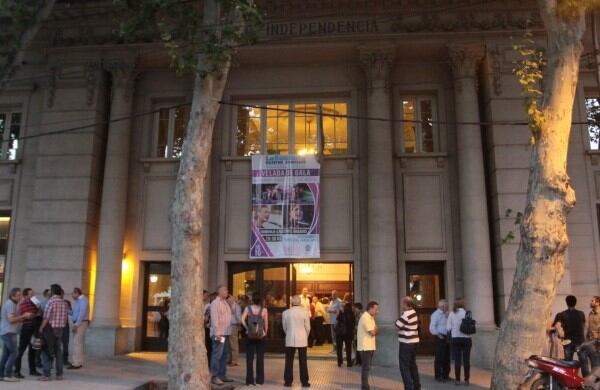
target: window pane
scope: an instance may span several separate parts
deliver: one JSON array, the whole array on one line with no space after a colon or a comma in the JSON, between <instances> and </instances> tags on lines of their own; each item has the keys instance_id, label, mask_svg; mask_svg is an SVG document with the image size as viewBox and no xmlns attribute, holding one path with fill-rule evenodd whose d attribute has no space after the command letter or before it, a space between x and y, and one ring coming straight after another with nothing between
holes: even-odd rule
<instances>
[{"instance_id":1,"label":"window pane","mask_svg":"<svg viewBox=\"0 0 600 390\"><path fill-rule=\"evenodd\" d=\"M587 117L590 148L592 150L600 150L600 100L595 97L590 98L586 98L585 101Z\"/></svg>"},{"instance_id":2,"label":"window pane","mask_svg":"<svg viewBox=\"0 0 600 390\"><path fill-rule=\"evenodd\" d=\"M261 108L243 107L238 107L238 115L236 136L237 140L237 156L248 156L260 153L260 140L261 118Z\"/></svg>"},{"instance_id":3,"label":"window pane","mask_svg":"<svg viewBox=\"0 0 600 390\"><path fill-rule=\"evenodd\" d=\"M322 104L323 118L323 133L324 135L323 154L327 155L336 154L347 154L347 140L348 134L347 125L348 121L346 117L341 117L347 115L347 107L346 103L338 103L332 104ZM327 116L327 114L334 115L332 116Z\"/></svg>"},{"instance_id":4,"label":"window pane","mask_svg":"<svg viewBox=\"0 0 600 390\"><path fill-rule=\"evenodd\" d=\"M267 108L266 140L267 154L288 154L289 112L282 110L289 110L289 105L269 105Z\"/></svg>"},{"instance_id":5,"label":"window pane","mask_svg":"<svg viewBox=\"0 0 600 390\"><path fill-rule=\"evenodd\" d=\"M168 157L168 136L169 114L169 109L164 108L159 110L158 129L158 135L157 142L156 157L160 157L164 158Z\"/></svg>"},{"instance_id":6,"label":"window pane","mask_svg":"<svg viewBox=\"0 0 600 390\"><path fill-rule=\"evenodd\" d=\"M182 149L190 114L190 106L184 106L177 108L173 109L172 111L175 116L174 121L174 130L173 149L170 157L175 158L181 158Z\"/></svg>"},{"instance_id":7,"label":"window pane","mask_svg":"<svg viewBox=\"0 0 600 390\"><path fill-rule=\"evenodd\" d=\"M19 140L18 139L20 135L21 121L21 113L11 113L11 121L10 132L8 142L8 146L6 158L10 160L14 160L17 156L18 144Z\"/></svg>"},{"instance_id":8,"label":"window pane","mask_svg":"<svg viewBox=\"0 0 600 390\"><path fill-rule=\"evenodd\" d=\"M10 220L11 220L10 216L3 215L5 216L0 216L0 295L2 295L5 276L6 263L8 243L9 236Z\"/></svg>"},{"instance_id":9,"label":"window pane","mask_svg":"<svg viewBox=\"0 0 600 390\"><path fill-rule=\"evenodd\" d=\"M403 120L406 121L402 123L403 129L404 152L409 153L416 153L416 123L414 122L415 118L415 102L414 98L409 100L403 100Z\"/></svg>"},{"instance_id":10,"label":"window pane","mask_svg":"<svg viewBox=\"0 0 600 390\"><path fill-rule=\"evenodd\" d=\"M317 137L318 129L317 116L316 114L318 109L316 104L297 104L295 107L295 153L301 155L317 153Z\"/></svg>"},{"instance_id":11,"label":"window pane","mask_svg":"<svg viewBox=\"0 0 600 390\"><path fill-rule=\"evenodd\" d=\"M422 132L422 152L434 152L434 137L433 124L432 101L429 99L420 100L420 124Z\"/></svg>"}]
</instances>

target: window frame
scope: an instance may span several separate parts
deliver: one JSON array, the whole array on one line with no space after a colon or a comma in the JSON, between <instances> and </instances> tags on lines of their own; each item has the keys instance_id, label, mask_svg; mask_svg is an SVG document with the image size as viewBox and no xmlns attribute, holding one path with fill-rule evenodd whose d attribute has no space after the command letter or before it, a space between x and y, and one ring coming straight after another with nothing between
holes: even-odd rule
<instances>
[{"instance_id":1,"label":"window frame","mask_svg":"<svg viewBox=\"0 0 600 390\"><path fill-rule=\"evenodd\" d=\"M267 138L266 140L267 120L267 106L280 105L287 105L289 110L288 123L288 155L292 155L292 150L295 154L296 139L295 118L295 105L308 104L316 104L318 111L325 104L346 104L347 116L350 115L351 98L338 97L326 98L321 97L315 98L304 98L258 99L245 99L237 100L235 104L245 105L261 109L260 120L260 132L259 136L260 154L266 154ZM230 155L236 157L250 157L237 154L237 138L238 108L233 110L231 153ZM352 127L350 118L346 118L347 122L347 129L346 140L347 148L345 153L332 155L335 156L346 156L351 155L352 146L351 129ZM317 149L322 143L322 121L317 120Z\"/></svg>"},{"instance_id":2,"label":"window frame","mask_svg":"<svg viewBox=\"0 0 600 390\"><path fill-rule=\"evenodd\" d=\"M19 160L21 151L21 146L19 143L15 153L14 158L7 157L9 149L9 147L12 123L12 118L13 114L19 114L21 119L19 125L19 137L23 136L25 117L22 107L18 107L0 107L0 114L6 115L5 123L5 127L4 131L0 140L0 161L15 161Z\"/></svg>"},{"instance_id":3,"label":"window frame","mask_svg":"<svg viewBox=\"0 0 600 390\"><path fill-rule=\"evenodd\" d=\"M431 154L441 152L440 139L441 128L438 122L438 98L436 94L406 94L400 93L399 97L400 105L400 117L401 115L399 138L399 149L400 154L405 154L409 155L418 154ZM415 142L416 147L414 152L407 152L405 148L404 125L405 127L403 101L414 99L415 103L415 112L414 114L415 120L419 120L421 115L421 107L420 103L425 100L431 100L433 143L433 149L431 152L423 150L423 137L422 122L415 123L416 127Z\"/></svg>"},{"instance_id":4,"label":"window frame","mask_svg":"<svg viewBox=\"0 0 600 390\"><path fill-rule=\"evenodd\" d=\"M600 152L600 139L598 140L596 149L592 147L592 138L590 132L588 121L587 100L590 99L596 99L600 105L600 94L596 91L587 91L582 94L583 99L582 103L582 112L583 122L587 123L583 124L585 144L585 150L595 153ZM600 133L600 125L598 125L599 131Z\"/></svg>"},{"instance_id":5,"label":"window frame","mask_svg":"<svg viewBox=\"0 0 600 390\"><path fill-rule=\"evenodd\" d=\"M172 102L167 102L155 103L153 106L154 115L153 116L153 125L152 148L151 157L168 160L178 160L179 157L172 157L175 138L175 110L183 106L173 107L178 104L177 100ZM167 145L167 158L163 155L159 155L157 150L159 138L160 124L160 110L168 108L168 112Z\"/></svg>"}]
</instances>

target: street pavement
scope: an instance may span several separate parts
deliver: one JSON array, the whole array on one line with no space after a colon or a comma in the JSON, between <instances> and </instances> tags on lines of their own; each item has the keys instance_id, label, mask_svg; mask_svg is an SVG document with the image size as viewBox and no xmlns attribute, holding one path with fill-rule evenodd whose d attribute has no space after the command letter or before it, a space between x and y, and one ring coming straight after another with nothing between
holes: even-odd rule
<instances>
[{"instance_id":1,"label":"street pavement","mask_svg":"<svg viewBox=\"0 0 600 390\"><path fill-rule=\"evenodd\" d=\"M167 373L165 353L134 353L129 355L106 359L90 359L83 369L74 371L65 370L65 379L61 381L40 382L30 377L15 383L0 382L0 390L83 390L133 390L150 381L165 381ZM328 358L311 358L308 363L311 386L312 390L360 390L360 367L338 367L335 360ZM228 368L228 375L235 380L236 387L240 390L279 390L283 389L283 355L268 355L265 361L266 381L264 387L245 386L245 356L240 357L240 366ZM372 389L381 390L404 390L398 368L374 367L371 381ZM433 362L431 358L419 358L418 362L423 390L468 389L463 386L455 386L453 382L442 384L435 382L433 378ZM471 385L469 389L477 390L489 388L491 372L473 367L471 374ZM294 375L295 381L293 389L300 389L297 360Z\"/></svg>"}]
</instances>

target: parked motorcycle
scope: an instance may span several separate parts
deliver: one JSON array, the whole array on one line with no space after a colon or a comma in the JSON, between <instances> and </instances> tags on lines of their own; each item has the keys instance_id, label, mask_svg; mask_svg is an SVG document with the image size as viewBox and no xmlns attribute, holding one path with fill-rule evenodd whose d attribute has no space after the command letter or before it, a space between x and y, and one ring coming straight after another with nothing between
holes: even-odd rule
<instances>
[{"instance_id":1,"label":"parked motorcycle","mask_svg":"<svg viewBox=\"0 0 600 390\"><path fill-rule=\"evenodd\" d=\"M522 390L600 390L600 367L595 367L587 377L583 378L579 375L579 371L580 365L579 361L567 361L544 356L532 355L527 360L528 367L530 368L524 380L519 388ZM596 353L600 353L600 340L592 340L581 345L576 352L585 348L589 354Z\"/></svg>"}]
</instances>

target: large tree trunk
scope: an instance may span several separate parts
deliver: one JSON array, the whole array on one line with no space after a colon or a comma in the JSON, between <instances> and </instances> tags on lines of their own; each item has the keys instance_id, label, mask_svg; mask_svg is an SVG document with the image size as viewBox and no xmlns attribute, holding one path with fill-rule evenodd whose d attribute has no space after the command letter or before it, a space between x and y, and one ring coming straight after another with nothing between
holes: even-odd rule
<instances>
[{"instance_id":1,"label":"large tree trunk","mask_svg":"<svg viewBox=\"0 0 600 390\"><path fill-rule=\"evenodd\" d=\"M210 376L204 336L203 313L203 266L205 261L203 248L204 200L207 195L205 184L211 151L214 127L230 67L230 61L226 61L215 71L211 71L204 77L196 74L190 118L182 153L171 212L172 239L171 302L169 312L170 323L168 365L169 390L188 390L210 389ZM205 0L204 24L215 26L218 22L216 0ZM201 53L198 57L198 69L207 69L208 58Z\"/></svg>"},{"instance_id":2,"label":"large tree trunk","mask_svg":"<svg viewBox=\"0 0 600 390\"><path fill-rule=\"evenodd\" d=\"M582 51L581 39L585 28L584 7L580 6L563 12L558 10L556 0L538 0L548 36L547 69L544 78L544 93L541 105L544 121L532 149L526 206L521 227L521 240L517 255L517 266L509 302L496 349L492 388L498 390L517 389L527 369L525 359L535 353L541 353L543 349L546 327L551 315L551 307L565 267L565 252L569 242L567 234L567 215L575 202L575 193L571 186L566 167L573 104L578 77L580 56Z\"/></svg>"}]
</instances>

